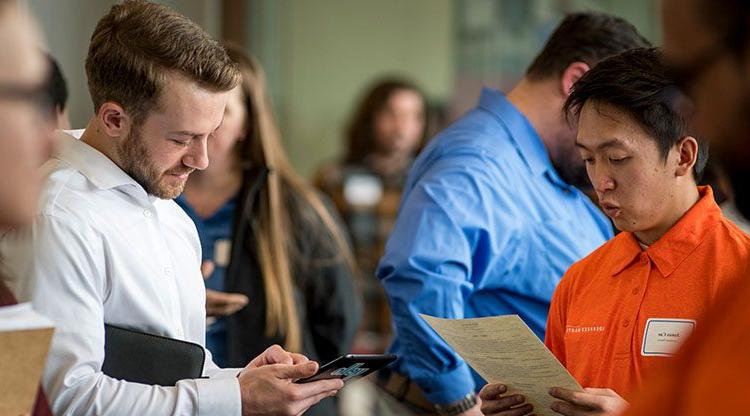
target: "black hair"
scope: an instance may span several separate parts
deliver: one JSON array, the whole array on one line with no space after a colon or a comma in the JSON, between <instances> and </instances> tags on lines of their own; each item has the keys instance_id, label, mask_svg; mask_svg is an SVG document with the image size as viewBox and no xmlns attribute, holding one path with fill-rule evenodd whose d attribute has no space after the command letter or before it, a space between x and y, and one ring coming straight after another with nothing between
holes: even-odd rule
<instances>
[{"instance_id":1,"label":"black hair","mask_svg":"<svg viewBox=\"0 0 750 416\"><path fill-rule=\"evenodd\" d=\"M595 12L581 12L567 15L548 39L543 49L527 70L526 75L531 79L536 80L561 76L567 67L574 62L583 62L592 67L604 59L630 49L642 47L650 47L651 43L641 35L633 25L621 18L603 13Z\"/></svg>"},{"instance_id":2,"label":"black hair","mask_svg":"<svg viewBox=\"0 0 750 416\"><path fill-rule=\"evenodd\" d=\"M660 51L654 48L638 48L605 60L589 71L575 83L563 109L569 121L577 120L585 103L590 101L599 104L608 104L629 114L655 141L662 157L666 158L670 150L684 137L693 136L698 142L698 154L693 170L696 183L700 180L708 159L708 141L700 139L690 132L690 128L687 99L670 76Z\"/></svg>"},{"instance_id":3,"label":"black hair","mask_svg":"<svg viewBox=\"0 0 750 416\"><path fill-rule=\"evenodd\" d=\"M47 92L55 110L64 111L66 107L68 98L68 92L67 85L61 70L55 58L51 54L46 54L49 64L49 73L47 83Z\"/></svg>"}]
</instances>

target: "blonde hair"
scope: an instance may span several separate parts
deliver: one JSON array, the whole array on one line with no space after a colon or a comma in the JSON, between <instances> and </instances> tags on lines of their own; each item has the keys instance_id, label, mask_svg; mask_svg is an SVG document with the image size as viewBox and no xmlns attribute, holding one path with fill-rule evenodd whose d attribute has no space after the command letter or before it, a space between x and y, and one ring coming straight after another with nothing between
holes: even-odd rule
<instances>
[{"instance_id":1,"label":"blonde hair","mask_svg":"<svg viewBox=\"0 0 750 416\"><path fill-rule=\"evenodd\" d=\"M254 229L266 301L266 335L283 334L285 347L291 351L302 351L302 330L295 300L295 287L292 276L292 257L298 254L291 238L298 229L292 229L292 216L294 212L290 204L297 200L308 206L323 225L338 255L336 260L343 261L355 274L356 266L347 241L333 217L314 190L294 170L282 145L280 134L273 115L271 103L267 93L265 73L257 60L236 46L227 43L226 49L231 59L238 65L241 76L241 86L248 110L247 137L240 144L239 158L252 166L263 166L269 170L265 186L260 193L257 222L259 226ZM298 198L286 198L287 194Z\"/></svg>"},{"instance_id":2,"label":"blonde hair","mask_svg":"<svg viewBox=\"0 0 750 416\"><path fill-rule=\"evenodd\" d=\"M186 17L165 6L143 1L130 0L113 6L107 14L100 19L92 35L85 66L90 94L96 112L104 102L113 101L118 103L137 121L142 121L155 105L163 86L166 75L170 72L180 75L211 91L229 91L239 83L239 72L219 43L213 39L199 26Z\"/></svg>"}]
</instances>

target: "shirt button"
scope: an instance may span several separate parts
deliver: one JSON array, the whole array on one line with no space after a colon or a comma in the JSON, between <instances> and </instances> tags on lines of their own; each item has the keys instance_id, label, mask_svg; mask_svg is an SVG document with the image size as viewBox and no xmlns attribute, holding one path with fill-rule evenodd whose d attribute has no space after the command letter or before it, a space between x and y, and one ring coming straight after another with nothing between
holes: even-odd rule
<instances>
[{"instance_id":1,"label":"shirt button","mask_svg":"<svg viewBox=\"0 0 750 416\"><path fill-rule=\"evenodd\" d=\"M639 291L639 288L637 287L633 289L632 292L633 295L637 295Z\"/></svg>"},{"instance_id":2,"label":"shirt button","mask_svg":"<svg viewBox=\"0 0 750 416\"><path fill-rule=\"evenodd\" d=\"M164 269L164 274L169 277L170 276L172 276L172 268L169 266L165 266Z\"/></svg>"},{"instance_id":3,"label":"shirt button","mask_svg":"<svg viewBox=\"0 0 750 416\"><path fill-rule=\"evenodd\" d=\"M649 263L649 258L647 254L645 253L641 253L640 258L641 263L645 264Z\"/></svg>"},{"instance_id":4,"label":"shirt button","mask_svg":"<svg viewBox=\"0 0 750 416\"><path fill-rule=\"evenodd\" d=\"M630 323L630 320L629 319L625 319L623 323L623 327L628 327Z\"/></svg>"},{"instance_id":5,"label":"shirt button","mask_svg":"<svg viewBox=\"0 0 750 416\"><path fill-rule=\"evenodd\" d=\"M150 210L145 210L144 209L143 214L146 218L150 218L152 214Z\"/></svg>"}]
</instances>

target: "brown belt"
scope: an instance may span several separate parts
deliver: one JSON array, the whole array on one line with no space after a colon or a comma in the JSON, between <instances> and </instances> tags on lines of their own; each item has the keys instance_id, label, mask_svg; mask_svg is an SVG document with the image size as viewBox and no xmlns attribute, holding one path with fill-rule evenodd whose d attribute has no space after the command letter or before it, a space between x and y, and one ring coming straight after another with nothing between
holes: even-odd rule
<instances>
[{"instance_id":1,"label":"brown belt","mask_svg":"<svg viewBox=\"0 0 750 416\"><path fill-rule=\"evenodd\" d=\"M408 378L392 371L387 379L380 382L380 385L391 395L399 401L406 404L419 415L437 415L434 408L434 404L430 402L420 388L412 381Z\"/></svg>"}]
</instances>

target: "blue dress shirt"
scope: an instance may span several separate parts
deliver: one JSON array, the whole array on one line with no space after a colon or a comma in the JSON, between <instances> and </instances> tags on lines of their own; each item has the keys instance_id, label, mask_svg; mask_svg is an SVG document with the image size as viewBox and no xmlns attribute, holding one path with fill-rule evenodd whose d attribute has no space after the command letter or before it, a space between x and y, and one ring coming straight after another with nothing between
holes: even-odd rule
<instances>
[{"instance_id":1,"label":"blue dress shirt","mask_svg":"<svg viewBox=\"0 0 750 416\"><path fill-rule=\"evenodd\" d=\"M237 200L236 196L231 199L208 218L200 217L182 195L174 200L188 215L196 225L202 249L202 261L213 261L215 265L213 272L205 282L206 289L225 292L225 277L227 265L223 265L215 261L215 248L218 241L232 241L232 228ZM218 316L214 323L206 327L206 347L210 350L214 362L221 367L228 367L228 353L226 319Z\"/></svg>"},{"instance_id":2,"label":"blue dress shirt","mask_svg":"<svg viewBox=\"0 0 750 416\"><path fill-rule=\"evenodd\" d=\"M377 270L391 304L396 336L390 350L401 357L392 369L415 381L433 403L444 404L459 400L467 393L478 390L484 383L417 314L422 313L445 318L468 318L517 313L541 339L544 335L546 319L552 294L564 272L576 261L584 257L613 236L611 223L583 193L563 181L554 168L542 141L527 119L500 92L484 89L477 107L437 136L415 160L405 187L397 221Z\"/></svg>"}]
</instances>

